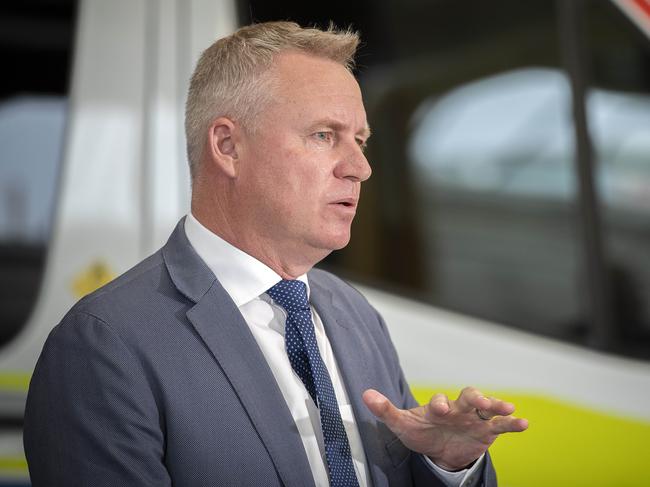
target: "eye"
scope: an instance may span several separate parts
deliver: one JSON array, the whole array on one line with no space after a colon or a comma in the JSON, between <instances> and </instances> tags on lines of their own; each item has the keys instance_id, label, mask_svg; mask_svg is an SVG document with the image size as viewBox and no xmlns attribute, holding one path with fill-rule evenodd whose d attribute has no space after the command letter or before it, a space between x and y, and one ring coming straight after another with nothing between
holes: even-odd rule
<instances>
[{"instance_id":1,"label":"eye","mask_svg":"<svg viewBox=\"0 0 650 487\"><path fill-rule=\"evenodd\" d=\"M333 133L328 131L320 131L313 134L316 139L323 142L327 142L329 143L333 141Z\"/></svg>"},{"instance_id":2,"label":"eye","mask_svg":"<svg viewBox=\"0 0 650 487\"><path fill-rule=\"evenodd\" d=\"M367 147L367 141L363 139L356 139L357 144L358 144L362 151L364 153Z\"/></svg>"}]
</instances>

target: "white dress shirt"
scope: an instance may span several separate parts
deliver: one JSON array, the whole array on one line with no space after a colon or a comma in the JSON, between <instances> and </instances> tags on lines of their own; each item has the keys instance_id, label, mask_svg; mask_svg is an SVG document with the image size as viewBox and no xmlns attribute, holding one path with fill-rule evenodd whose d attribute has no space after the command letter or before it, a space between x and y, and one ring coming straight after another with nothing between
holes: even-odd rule
<instances>
[{"instance_id":1,"label":"white dress shirt","mask_svg":"<svg viewBox=\"0 0 650 487\"><path fill-rule=\"evenodd\" d=\"M293 371L286 352L284 340L286 313L282 307L275 304L266 291L283 279L266 265L220 238L202 225L189 213L185 221L185 232L192 247L215 275L224 289L230 296L241 313L269 365L298 429L314 479L316 487L329 487L329 482L319 412L301 380ZM350 402L329 341L321 320L315 309L311 307L317 341L320 353L330 375L350 446L353 463L360 487L368 486L368 473L365 454ZM425 457L431 467L451 487L458 487L480 465L480 461L467 471L457 472L448 472L438 467ZM297 278L306 284L308 297L310 292L307 275Z\"/></svg>"}]
</instances>

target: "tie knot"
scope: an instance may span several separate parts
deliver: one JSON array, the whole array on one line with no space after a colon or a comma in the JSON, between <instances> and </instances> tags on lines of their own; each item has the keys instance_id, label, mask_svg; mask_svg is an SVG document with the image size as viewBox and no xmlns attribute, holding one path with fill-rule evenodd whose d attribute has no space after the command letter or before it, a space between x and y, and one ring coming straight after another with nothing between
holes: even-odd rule
<instances>
[{"instance_id":1,"label":"tie knot","mask_svg":"<svg viewBox=\"0 0 650 487\"><path fill-rule=\"evenodd\" d=\"M267 292L275 302L284 308L288 312L297 311L303 309L309 309L309 305L307 297L307 291L305 283L299 280L282 280L268 290Z\"/></svg>"}]
</instances>

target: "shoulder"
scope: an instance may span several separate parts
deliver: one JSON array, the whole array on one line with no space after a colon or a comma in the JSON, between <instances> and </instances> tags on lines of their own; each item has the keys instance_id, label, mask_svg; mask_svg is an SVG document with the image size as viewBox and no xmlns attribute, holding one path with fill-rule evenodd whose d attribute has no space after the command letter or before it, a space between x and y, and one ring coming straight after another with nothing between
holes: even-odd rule
<instances>
[{"instance_id":1,"label":"shoulder","mask_svg":"<svg viewBox=\"0 0 650 487\"><path fill-rule=\"evenodd\" d=\"M83 298L70 309L57 328L67 329L67 333L84 326L107 327L127 342L149 339L159 333L162 327L169 323L171 317L183 312L189 304L187 299L177 291L170 277L160 251L158 251L101 288Z\"/></svg>"},{"instance_id":2,"label":"shoulder","mask_svg":"<svg viewBox=\"0 0 650 487\"><path fill-rule=\"evenodd\" d=\"M109 315L117 310L127 311L132 308L140 308L157 292L156 287L163 281L168 279L166 270L160 250L142 261L109 283L84 297L72 307L71 312L76 313L82 313L87 312L91 314L105 315Z\"/></svg>"}]
</instances>

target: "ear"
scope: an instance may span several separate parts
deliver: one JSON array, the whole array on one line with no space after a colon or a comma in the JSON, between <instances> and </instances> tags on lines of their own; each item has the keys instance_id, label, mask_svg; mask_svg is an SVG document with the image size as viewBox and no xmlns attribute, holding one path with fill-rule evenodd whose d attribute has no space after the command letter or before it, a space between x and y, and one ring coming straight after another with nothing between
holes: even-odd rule
<instances>
[{"instance_id":1,"label":"ear","mask_svg":"<svg viewBox=\"0 0 650 487\"><path fill-rule=\"evenodd\" d=\"M209 159L209 164L228 177L233 178L237 177L238 167L238 159L236 139L235 133L237 128L231 120L225 117L219 117L213 121L208 131L207 152Z\"/></svg>"}]
</instances>

